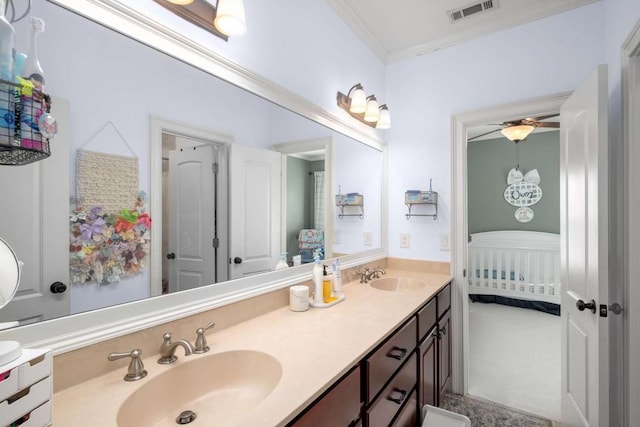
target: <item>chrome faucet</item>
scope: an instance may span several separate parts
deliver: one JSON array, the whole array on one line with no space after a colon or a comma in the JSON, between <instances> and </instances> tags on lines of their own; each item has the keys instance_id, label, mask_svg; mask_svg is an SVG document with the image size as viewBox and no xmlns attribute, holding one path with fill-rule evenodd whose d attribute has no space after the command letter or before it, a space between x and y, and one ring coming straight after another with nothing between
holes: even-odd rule
<instances>
[{"instance_id":1,"label":"chrome faucet","mask_svg":"<svg viewBox=\"0 0 640 427\"><path fill-rule=\"evenodd\" d=\"M177 357L175 354L176 350L179 346L183 347L185 352L185 356L193 355L194 349L192 345L189 341L183 339L172 341L172 337L171 333L165 333L163 336L163 342L159 350L160 356L158 360L158 364L170 364L176 361Z\"/></svg>"},{"instance_id":2,"label":"chrome faucet","mask_svg":"<svg viewBox=\"0 0 640 427\"><path fill-rule=\"evenodd\" d=\"M376 267L371 271L370 272L369 268L365 268L365 271L361 273L361 276L360 283L368 283L368 281L372 279L376 279L380 277L380 275L386 274L386 273L382 268Z\"/></svg>"}]
</instances>

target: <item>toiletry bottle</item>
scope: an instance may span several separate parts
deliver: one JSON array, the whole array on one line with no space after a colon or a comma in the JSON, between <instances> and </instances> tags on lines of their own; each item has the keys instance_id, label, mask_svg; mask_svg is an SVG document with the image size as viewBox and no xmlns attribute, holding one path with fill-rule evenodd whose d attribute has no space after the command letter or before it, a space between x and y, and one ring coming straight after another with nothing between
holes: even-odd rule
<instances>
[{"instance_id":1,"label":"toiletry bottle","mask_svg":"<svg viewBox=\"0 0 640 427\"><path fill-rule=\"evenodd\" d=\"M289 266L286 260L286 258L287 252L281 252L279 261L278 262L275 267L275 270L279 270L281 269L288 268Z\"/></svg>"},{"instance_id":2,"label":"toiletry bottle","mask_svg":"<svg viewBox=\"0 0 640 427\"><path fill-rule=\"evenodd\" d=\"M22 68L22 77L27 80L31 80L34 84L35 90L44 91L45 79L45 75L38 58L37 38L38 34L44 32L45 24L43 20L35 17L31 17L31 29L29 50L25 61Z\"/></svg>"},{"instance_id":3,"label":"toiletry bottle","mask_svg":"<svg viewBox=\"0 0 640 427\"><path fill-rule=\"evenodd\" d=\"M333 294L332 283L332 276L328 274L326 265L323 265L323 303L329 303L337 299Z\"/></svg>"},{"instance_id":4,"label":"toiletry bottle","mask_svg":"<svg viewBox=\"0 0 640 427\"><path fill-rule=\"evenodd\" d=\"M315 304L323 305L323 269L319 257L316 253L312 275L312 279L313 283L314 293L313 299Z\"/></svg>"},{"instance_id":5,"label":"toiletry bottle","mask_svg":"<svg viewBox=\"0 0 640 427\"><path fill-rule=\"evenodd\" d=\"M334 292L337 297L343 297L341 276L340 263L339 259L335 259L333 263L333 288Z\"/></svg>"},{"instance_id":6,"label":"toiletry bottle","mask_svg":"<svg viewBox=\"0 0 640 427\"><path fill-rule=\"evenodd\" d=\"M0 79L11 81L13 77L14 56L15 30L5 17L6 0L0 0Z\"/></svg>"}]
</instances>

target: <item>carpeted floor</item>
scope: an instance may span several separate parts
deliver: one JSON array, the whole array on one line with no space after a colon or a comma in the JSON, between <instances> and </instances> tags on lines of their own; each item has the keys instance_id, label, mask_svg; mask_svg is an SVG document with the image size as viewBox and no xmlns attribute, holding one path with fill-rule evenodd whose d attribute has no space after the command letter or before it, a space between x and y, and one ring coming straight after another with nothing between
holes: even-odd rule
<instances>
[{"instance_id":1,"label":"carpeted floor","mask_svg":"<svg viewBox=\"0 0 640 427\"><path fill-rule=\"evenodd\" d=\"M444 397L441 407L447 410L467 416L471 421L471 427L477 427L552 427L552 421L497 404L477 398L447 393Z\"/></svg>"}]
</instances>

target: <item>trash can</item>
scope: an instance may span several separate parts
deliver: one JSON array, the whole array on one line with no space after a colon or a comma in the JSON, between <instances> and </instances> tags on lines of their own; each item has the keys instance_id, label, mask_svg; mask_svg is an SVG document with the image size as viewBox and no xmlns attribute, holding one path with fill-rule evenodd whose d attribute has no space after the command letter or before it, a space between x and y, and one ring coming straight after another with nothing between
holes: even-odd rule
<instances>
[{"instance_id":1,"label":"trash can","mask_svg":"<svg viewBox=\"0 0 640 427\"><path fill-rule=\"evenodd\" d=\"M422 427L471 427L471 423L469 417L429 405L425 405L422 410L423 420Z\"/></svg>"}]
</instances>

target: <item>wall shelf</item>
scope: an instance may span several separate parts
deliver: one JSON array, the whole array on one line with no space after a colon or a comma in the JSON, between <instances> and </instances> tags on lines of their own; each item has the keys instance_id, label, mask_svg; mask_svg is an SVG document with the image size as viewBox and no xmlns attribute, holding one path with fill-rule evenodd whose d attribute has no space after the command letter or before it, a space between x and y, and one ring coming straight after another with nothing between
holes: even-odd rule
<instances>
[{"instance_id":1,"label":"wall shelf","mask_svg":"<svg viewBox=\"0 0 640 427\"><path fill-rule=\"evenodd\" d=\"M350 193L346 194L339 194L335 196L336 202L336 206L340 209L340 213L338 214L338 218L342 219L345 217L356 216L362 219L364 218L363 195L356 193ZM345 208L359 208L361 213L345 213Z\"/></svg>"},{"instance_id":2,"label":"wall shelf","mask_svg":"<svg viewBox=\"0 0 640 427\"><path fill-rule=\"evenodd\" d=\"M420 216L431 217L435 220L437 219L438 193L433 191L409 190L405 192L405 203L408 209L408 212L405 216L408 221L411 217L418 217ZM433 206L433 213L412 213L412 208L417 205Z\"/></svg>"}]
</instances>

